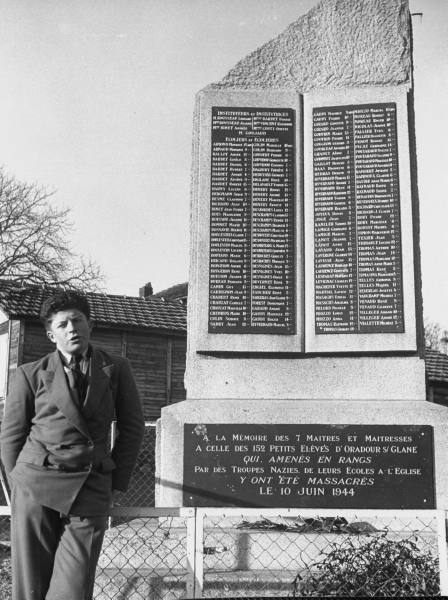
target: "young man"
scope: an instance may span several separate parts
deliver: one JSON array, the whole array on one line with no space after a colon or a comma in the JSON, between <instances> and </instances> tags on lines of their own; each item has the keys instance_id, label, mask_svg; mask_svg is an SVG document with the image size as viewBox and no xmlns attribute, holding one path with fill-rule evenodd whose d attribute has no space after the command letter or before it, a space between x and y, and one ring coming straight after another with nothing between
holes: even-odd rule
<instances>
[{"instance_id":1,"label":"young man","mask_svg":"<svg viewBox=\"0 0 448 600\"><path fill-rule=\"evenodd\" d=\"M144 419L135 383L128 362L89 345L91 327L89 306L85 296L71 292L59 292L45 301L40 312L48 337L56 346L56 350L38 361L22 365L17 369L12 389L8 396L1 431L1 457L12 488L12 538L13 600L88 600L92 599L95 571L100 552L114 490L126 491L144 433ZM118 438L111 452L109 437L111 422L117 420Z\"/></svg>"}]
</instances>

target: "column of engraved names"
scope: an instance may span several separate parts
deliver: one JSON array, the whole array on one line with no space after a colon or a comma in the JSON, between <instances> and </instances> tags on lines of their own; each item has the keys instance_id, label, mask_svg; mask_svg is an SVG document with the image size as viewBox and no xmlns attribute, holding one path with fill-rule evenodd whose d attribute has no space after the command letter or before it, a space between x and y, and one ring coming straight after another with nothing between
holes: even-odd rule
<instances>
[{"instance_id":1,"label":"column of engraved names","mask_svg":"<svg viewBox=\"0 0 448 600\"><path fill-rule=\"evenodd\" d=\"M258 111L253 117L254 132L263 132L264 137L259 136L253 137L252 166L252 241L251 269L252 309L251 326L258 331L278 331L291 334L294 330L294 212L293 208L294 180L294 125L292 110Z\"/></svg>"},{"instance_id":2,"label":"column of engraved names","mask_svg":"<svg viewBox=\"0 0 448 600\"><path fill-rule=\"evenodd\" d=\"M250 317L250 245L251 206L249 201L251 180L251 150L248 138L237 133L240 128L246 129L251 123L251 117L248 111L217 110L213 109L212 136L210 233L209 330L240 330L248 325Z\"/></svg>"},{"instance_id":3,"label":"column of engraved names","mask_svg":"<svg viewBox=\"0 0 448 600\"><path fill-rule=\"evenodd\" d=\"M401 237L396 120L396 104L387 104L355 109L353 115L356 185L358 245L359 326L361 332L376 332L379 327L382 332L400 332L404 330L402 295Z\"/></svg>"},{"instance_id":4,"label":"column of engraved names","mask_svg":"<svg viewBox=\"0 0 448 600\"><path fill-rule=\"evenodd\" d=\"M356 293L356 213L354 199L355 189L354 166L351 159L353 144L353 131L352 120L343 109L337 108L315 109L313 116L313 133L315 241L315 307L316 333L345 333L354 331L358 321L358 307Z\"/></svg>"},{"instance_id":5,"label":"column of engraved names","mask_svg":"<svg viewBox=\"0 0 448 600\"><path fill-rule=\"evenodd\" d=\"M294 213L293 200L294 178L294 111L286 109L223 108L213 107L212 112L212 149L211 182L209 331L231 333L294 332Z\"/></svg>"},{"instance_id":6,"label":"column of engraved names","mask_svg":"<svg viewBox=\"0 0 448 600\"><path fill-rule=\"evenodd\" d=\"M402 298L401 236L396 119L396 105L386 104L317 108L313 111L315 233L315 303L316 333L349 333L400 332L404 330Z\"/></svg>"}]
</instances>

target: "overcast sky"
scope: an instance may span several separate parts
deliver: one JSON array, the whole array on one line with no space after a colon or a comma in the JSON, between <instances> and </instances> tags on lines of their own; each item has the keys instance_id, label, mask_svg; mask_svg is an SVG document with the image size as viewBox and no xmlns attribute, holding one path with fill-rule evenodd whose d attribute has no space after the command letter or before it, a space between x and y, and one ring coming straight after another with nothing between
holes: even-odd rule
<instances>
[{"instance_id":1,"label":"overcast sky","mask_svg":"<svg viewBox=\"0 0 448 600\"><path fill-rule=\"evenodd\" d=\"M156 291L188 279L188 245L192 118L195 93L211 82L219 81L237 61L285 29L288 25L318 2L313 0L0 0L1 11L0 30L0 163L21 181L36 182L56 191L53 201L62 207L71 207L75 229L72 240L77 249L97 261L106 273L108 293L138 295L138 288L150 280ZM425 314L448 329L448 238L447 234L448 140L447 104L448 94L448 0L410 0L411 12L423 12L423 17L413 16L417 135L421 210L421 236Z\"/></svg>"}]
</instances>

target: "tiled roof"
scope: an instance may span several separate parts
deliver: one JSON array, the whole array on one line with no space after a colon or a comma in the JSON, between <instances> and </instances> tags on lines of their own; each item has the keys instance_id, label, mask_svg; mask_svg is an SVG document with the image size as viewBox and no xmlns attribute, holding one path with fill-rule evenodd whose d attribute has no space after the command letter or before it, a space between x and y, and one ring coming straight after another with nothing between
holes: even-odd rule
<instances>
[{"instance_id":1,"label":"tiled roof","mask_svg":"<svg viewBox=\"0 0 448 600\"><path fill-rule=\"evenodd\" d=\"M425 359L426 373L427 377L430 382L435 382L435 381L448 383L448 355L432 349L426 348L425 355Z\"/></svg>"},{"instance_id":2,"label":"tiled roof","mask_svg":"<svg viewBox=\"0 0 448 600\"><path fill-rule=\"evenodd\" d=\"M128 296L104 294L88 292L86 293L91 309L91 319L99 325L130 327L149 329L158 329L186 333L186 307L178 300L163 300L154 296L146 298ZM36 286L22 287L13 283L0 280L0 308L11 318L39 318L39 313L42 301L55 290ZM425 356L426 374L429 381L448 382L448 355L426 347Z\"/></svg>"},{"instance_id":3,"label":"tiled roof","mask_svg":"<svg viewBox=\"0 0 448 600\"><path fill-rule=\"evenodd\" d=\"M90 304L92 320L98 325L116 326L166 330L186 333L186 308L180 301L167 301L157 298L145 298L87 292L86 295ZM0 308L11 318L38 318L41 305L44 299L50 295L54 290L37 286L22 287L10 282L0 280Z\"/></svg>"}]
</instances>

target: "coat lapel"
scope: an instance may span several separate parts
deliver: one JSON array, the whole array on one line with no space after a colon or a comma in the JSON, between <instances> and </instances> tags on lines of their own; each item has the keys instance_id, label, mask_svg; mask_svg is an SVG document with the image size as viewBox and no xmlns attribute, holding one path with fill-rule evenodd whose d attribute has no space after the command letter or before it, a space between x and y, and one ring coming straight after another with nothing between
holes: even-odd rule
<instances>
[{"instance_id":1,"label":"coat lapel","mask_svg":"<svg viewBox=\"0 0 448 600\"><path fill-rule=\"evenodd\" d=\"M89 383L84 404L83 413L87 418L99 409L104 395L110 388L110 382L114 367L114 365L107 361L104 355L94 348L92 352L89 379Z\"/></svg>"},{"instance_id":2,"label":"coat lapel","mask_svg":"<svg viewBox=\"0 0 448 600\"><path fill-rule=\"evenodd\" d=\"M57 350L50 356L50 358L47 369L40 372L42 380L49 395L51 400L74 426L86 436L90 437L88 428L79 408L74 401L70 393L61 359Z\"/></svg>"}]
</instances>

